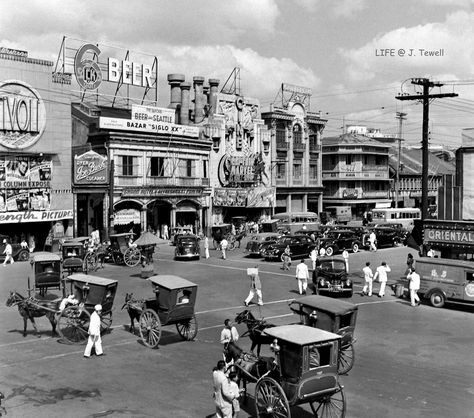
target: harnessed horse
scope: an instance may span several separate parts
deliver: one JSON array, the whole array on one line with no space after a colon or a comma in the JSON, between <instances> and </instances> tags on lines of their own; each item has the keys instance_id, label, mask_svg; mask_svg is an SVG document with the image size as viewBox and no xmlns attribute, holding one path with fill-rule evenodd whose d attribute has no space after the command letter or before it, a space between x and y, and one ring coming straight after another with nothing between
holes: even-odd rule
<instances>
[{"instance_id":1,"label":"harnessed horse","mask_svg":"<svg viewBox=\"0 0 474 418\"><path fill-rule=\"evenodd\" d=\"M144 300L140 300L133 298L133 293L126 293L125 302L121 309L126 308L130 318L131 322L129 328L130 332L135 333L135 327L134 322L135 320L139 321L140 315L142 311Z\"/></svg>"},{"instance_id":2,"label":"harnessed horse","mask_svg":"<svg viewBox=\"0 0 474 418\"><path fill-rule=\"evenodd\" d=\"M57 335L56 328L57 321L56 318L56 313L59 309L59 305L62 299L48 300L40 300L30 297L27 298L15 291L11 291L9 296L6 302L6 306L9 307L17 305L19 313L23 318L24 324L23 337L26 337L27 321L29 318L34 328L36 336L40 337L34 318L46 316L50 322L52 327L52 336Z\"/></svg>"},{"instance_id":3,"label":"harnessed horse","mask_svg":"<svg viewBox=\"0 0 474 418\"><path fill-rule=\"evenodd\" d=\"M267 328L273 327L276 325L267 323L264 319L256 319L253 315L250 310L244 310L235 317L235 322L239 324L244 322L247 326L247 330L242 336L248 335L252 342L251 349L250 349L253 353L254 348L257 347L257 356L260 356L261 344L270 344L273 342L273 338L262 334L263 331Z\"/></svg>"}]
</instances>

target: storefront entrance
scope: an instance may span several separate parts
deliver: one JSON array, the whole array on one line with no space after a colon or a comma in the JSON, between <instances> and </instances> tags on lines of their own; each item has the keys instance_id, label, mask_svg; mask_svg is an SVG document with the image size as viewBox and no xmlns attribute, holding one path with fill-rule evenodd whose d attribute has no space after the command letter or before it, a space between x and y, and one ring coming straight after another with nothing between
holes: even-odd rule
<instances>
[{"instance_id":1,"label":"storefront entrance","mask_svg":"<svg viewBox=\"0 0 474 418\"><path fill-rule=\"evenodd\" d=\"M158 236L163 237L163 232L165 225L167 226L169 235L169 230L171 223L171 210L172 206L169 202L161 200L154 200L147 205L147 230L154 233L156 232Z\"/></svg>"}]
</instances>

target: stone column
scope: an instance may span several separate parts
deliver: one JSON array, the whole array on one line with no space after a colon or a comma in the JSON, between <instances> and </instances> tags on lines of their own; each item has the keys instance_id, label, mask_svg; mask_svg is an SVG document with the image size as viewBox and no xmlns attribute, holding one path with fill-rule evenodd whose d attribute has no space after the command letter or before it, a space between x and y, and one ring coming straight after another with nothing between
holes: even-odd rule
<instances>
[{"instance_id":1,"label":"stone column","mask_svg":"<svg viewBox=\"0 0 474 418\"><path fill-rule=\"evenodd\" d=\"M204 118L204 100L203 89L204 77L198 76L193 77L193 81L195 96L194 123L201 123Z\"/></svg>"},{"instance_id":2,"label":"stone column","mask_svg":"<svg viewBox=\"0 0 474 418\"><path fill-rule=\"evenodd\" d=\"M208 101L210 109L209 114L210 115L212 115L216 113L217 108L217 104L218 86L220 81L217 79L210 79L208 80L209 84L209 90Z\"/></svg>"},{"instance_id":3,"label":"stone column","mask_svg":"<svg viewBox=\"0 0 474 418\"><path fill-rule=\"evenodd\" d=\"M185 81L185 76L182 74L168 74L167 78L170 86L170 102L169 107L176 109L181 103L181 91L180 87L181 83Z\"/></svg>"},{"instance_id":4,"label":"stone column","mask_svg":"<svg viewBox=\"0 0 474 418\"><path fill-rule=\"evenodd\" d=\"M181 92L181 96L180 119L180 124L185 125L189 125L189 116L190 96L190 92L191 84L188 82L184 82L180 84Z\"/></svg>"}]
</instances>

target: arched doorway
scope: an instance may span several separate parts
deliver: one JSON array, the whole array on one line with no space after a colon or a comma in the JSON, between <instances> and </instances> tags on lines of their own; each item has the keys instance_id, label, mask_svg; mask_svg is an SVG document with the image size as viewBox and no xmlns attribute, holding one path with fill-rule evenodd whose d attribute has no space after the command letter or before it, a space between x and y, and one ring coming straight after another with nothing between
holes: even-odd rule
<instances>
[{"instance_id":1,"label":"arched doorway","mask_svg":"<svg viewBox=\"0 0 474 418\"><path fill-rule=\"evenodd\" d=\"M192 201L188 200L184 200L176 204L176 226L185 226L189 225L193 227L193 232L197 235L200 231L200 224L199 213L198 209L199 205Z\"/></svg>"},{"instance_id":2,"label":"arched doorway","mask_svg":"<svg viewBox=\"0 0 474 418\"><path fill-rule=\"evenodd\" d=\"M154 200L147 204L147 230L153 230L153 232L157 232L160 237L163 237L163 232L164 224L168 226L168 232L171 225L171 212L172 206L169 202L161 200Z\"/></svg>"},{"instance_id":3,"label":"arched doorway","mask_svg":"<svg viewBox=\"0 0 474 418\"><path fill-rule=\"evenodd\" d=\"M114 206L114 229L116 233L123 233L128 232L132 230L136 235L137 238L141 233L141 213L142 203L134 200L123 200L118 202Z\"/></svg>"}]
</instances>

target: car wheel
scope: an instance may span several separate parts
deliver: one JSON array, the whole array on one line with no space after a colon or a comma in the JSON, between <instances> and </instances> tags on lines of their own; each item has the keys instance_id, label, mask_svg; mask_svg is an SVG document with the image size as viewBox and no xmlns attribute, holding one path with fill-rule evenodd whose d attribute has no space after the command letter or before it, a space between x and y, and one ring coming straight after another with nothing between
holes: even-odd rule
<instances>
[{"instance_id":1,"label":"car wheel","mask_svg":"<svg viewBox=\"0 0 474 418\"><path fill-rule=\"evenodd\" d=\"M334 253L334 248L331 246L330 246L326 248L326 255L328 256L332 256Z\"/></svg>"},{"instance_id":2,"label":"car wheel","mask_svg":"<svg viewBox=\"0 0 474 418\"><path fill-rule=\"evenodd\" d=\"M441 308L444 306L445 302L445 298L444 294L440 291L439 290L435 290L435 291L431 293L430 298L430 302L433 307L437 308Z\"/></svg>"},{"instance_id":3,"label":"car wheel","mask_svg":"<svg viewBox=\"0 0 474 418\"><path fill-rule=\"evenodd\" d=\"M357 243L353 243L352 245L352 249L353 253L357 253L359 250L359 244Z\"/></svg>"},{"instance_id":4,"label":"car wheel","mask_svg":"<svg viewBox=\"0 0 474 418\"><path fill-rule=\"evenodd\" d=\"M18 254L17 259L19 261L28 261L30 256L30 255L29 251L25 250L23 251L22 251Z\"/></svg>"},{"instance_id":5,"label":"car wheel","mask_svg":"<svg viewBox=\"0 0 474 418\"><path fill-rule=\"evenodd\" d=\"M400 240L398 239L394 239L393 241L393 245L396 247L400 246Z\"/></svg>"}]
</instances>

